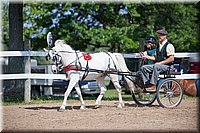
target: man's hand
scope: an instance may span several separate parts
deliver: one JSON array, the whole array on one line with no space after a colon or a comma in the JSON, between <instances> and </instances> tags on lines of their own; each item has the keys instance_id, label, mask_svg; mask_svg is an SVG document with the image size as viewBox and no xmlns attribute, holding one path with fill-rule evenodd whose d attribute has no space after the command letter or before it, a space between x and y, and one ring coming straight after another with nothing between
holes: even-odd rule
<instances>
[{"instance_id":1,"label":"man's hand","mask_svg":"<svg viewBox=\"0 0 200 133\"><path fill-rule=\"evenodd\" d=\"M139 51L140 56L142 57L144 54L145 53L141 51L140 53Z\"/></svg>"},{"instance_id":2,"label":"man's hand","mask_svg":"<svg viewBox=\"0 0 200 133\"><path fill-rule=\"evenodd\" d=\"M145 56L144 52L140 51L142 52L139 52L139 53L142 58L142 59L146 59L146 54Z\"/></svg>"}]
</instances>

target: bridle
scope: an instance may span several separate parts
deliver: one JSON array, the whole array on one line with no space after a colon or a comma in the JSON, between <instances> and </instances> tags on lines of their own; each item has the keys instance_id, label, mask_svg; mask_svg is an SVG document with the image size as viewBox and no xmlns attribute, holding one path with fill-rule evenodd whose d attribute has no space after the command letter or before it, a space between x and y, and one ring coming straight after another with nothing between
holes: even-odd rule
<instances>
[{"instance_id":1,"label":"bridle","mask_svg":"<svg viewBox=\"0 0 200 133\"><path fill-rule=\"evenodd\" d=\"M48 52L47 58L52 58L52 60L54 63L55 66L56 64L56 68L57 68L59 72L67 72L71 70L81 70L82 68L81 64L79 59L83 57L83 55L79 56L78 55L79 51L73 51L75 52L69 51L60 51L56 52L56 51L51 49L52 51L52 55L49 54L50 49ZM69 53L75 53L76 55L76 59L68 64L64 66L61 60L62 58L60 54L58 54L62 52Z\"/></svg>"},{"instance_id":2,"label":"bridle","mask_svg":"<svg viewBox=\"0 0 200 133\"><path fill-rule=\"evenodd\" d=\"M55 53L53 49L48 49L48 53L46 57L46 60L50 60L51 59L53 63L54 66L55 64L56 68L56 72L53 73L55 73L60 72L58 73L63 73L63 65L61 61L61 57L62 58L58 53L58 52ZM51 55L50 53L51 50Z\"/></svg>"}]
</instances>

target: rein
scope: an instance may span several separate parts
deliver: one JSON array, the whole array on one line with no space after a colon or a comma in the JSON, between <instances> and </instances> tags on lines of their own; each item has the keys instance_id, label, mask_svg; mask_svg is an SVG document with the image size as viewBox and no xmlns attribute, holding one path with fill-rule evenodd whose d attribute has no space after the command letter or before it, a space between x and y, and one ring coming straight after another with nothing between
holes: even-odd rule
<instances>
[{"instance_id":1,"label":"rein","mask_svg":"<svg viewBox=\"0 0 200 133\"><path fill-rule=\"evenodd\" d=\"M115 70L111 70L110 67L110 61L108 65L108 70L104 71L103 70L93 69L89 68L88 62L90 61L88 60L87 59L87 58L91 59L91 57L88 57L88 54L87 53L85 54L84 53L80 56L78 56L79 51L69 52L71 51L59 51L54 55L57 56L62 57L57 53L61 52L74 53L76 54L76 59L68 64L69 65L63 66L62 64L62 68L66 69L64 71L64 72L68 72L72 70L77 71L84 71L85 73L83 75L82 80L84 80L87 76L89 72L95 72L100 73L113 74L122 75L129 76L133 76L137 77L138 76L130 72L120 72L116 71L117 69L116 70L116 65L113 60L111 56L108 52L105 52L111 59L114 64ZM80 58L82 58L83 56L86 61L87 61L86 66L84 69L81 65ZM56 62L56 66L58 66L63 63L57 63L57 61ZM87 55L86 59L84 55L85 55ZM74 62L75 64L75 65L73 64ZM57 60L57 58L55 59Z\"/></svg>"}]
</instances>

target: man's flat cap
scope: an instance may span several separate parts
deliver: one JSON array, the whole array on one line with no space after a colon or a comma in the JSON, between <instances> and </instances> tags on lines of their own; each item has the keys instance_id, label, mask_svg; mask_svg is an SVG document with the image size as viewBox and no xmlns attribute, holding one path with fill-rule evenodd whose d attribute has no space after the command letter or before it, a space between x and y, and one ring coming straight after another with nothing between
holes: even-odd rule
<instances>
[{"instance_id":1,"label":"man's flat cap","mask_svg":"<svg viewBox=\"0 0 200 133\"><path fill-rule=\"evenodd\" d=\"M157 33L163 35L167 35L168 34L166 30L165 29L164 29L157 30Z\"/></svg>"}]
</instances>

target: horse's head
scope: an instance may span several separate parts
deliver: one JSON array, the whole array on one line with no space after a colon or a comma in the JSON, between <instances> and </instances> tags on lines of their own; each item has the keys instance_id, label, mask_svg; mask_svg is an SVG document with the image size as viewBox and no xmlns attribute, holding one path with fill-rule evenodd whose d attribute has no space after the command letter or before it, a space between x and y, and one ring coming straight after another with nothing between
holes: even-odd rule
<instances>
[{"instance_id":1,"label":"horse's head","mask_svg":"<svg viewBox=\"0 0 200 133\"><path fill-rule=\"evenodd\" d=\"M48 53L47 54L46 59L50 61L54 64L52 67L52 71L55 73L62 72L63 70L63 65L61 60L62 60L61 52L74 52L74 51L69 45L68 46L64 40L59 39L55 41L55 39L54 35L50 32L47 34L47 38L48 50L44 48L44 51Z\"/></svg>"},{"instance_id":2,"label":"horse's head","mask_svg":"<svg viewBox=\"0 0 200 133\"><path fill-rule=\"evenodd\" d=\"M44 51L47 52L46 59L52 62L53 63L52 68L52 72L55 73L61 73L63 70L63 66L61 60L61 55L60 57L59 52L55 51L54 49L50 49L48 50L44 48Z\"/></svg>"}]
</instances>

